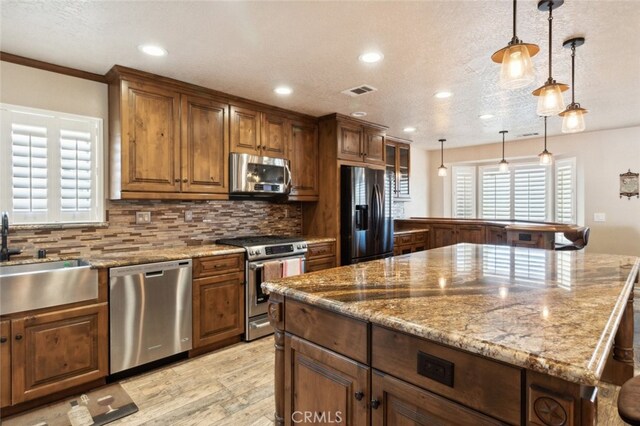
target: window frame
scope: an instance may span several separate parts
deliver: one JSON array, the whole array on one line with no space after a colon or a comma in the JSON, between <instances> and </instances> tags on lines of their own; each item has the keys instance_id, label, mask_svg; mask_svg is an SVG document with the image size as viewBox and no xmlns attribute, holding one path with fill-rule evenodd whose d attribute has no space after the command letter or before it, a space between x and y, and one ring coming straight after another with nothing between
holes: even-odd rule
<instances>
[{"instance_id":1,"label":"window frame","mask_svg":"<svg viewBox=\"0 0 640 426\"><path fill-rule=\"evenodd\" d=\"M0 177L7 184L0 185L0 210L9 212L11 223L17 225L87 224L104 223L105 213L104 186L104 135L102 118L34 108L4 103L0 103L0 121L2 128L0 135L0 150L7 153L0 161L1 168ZM31 212L13 211L13 184L12 127L13 123L23 123L47 128L47 212ZM87 211L63 211L61 204L62 178L61 159L61 130L75 130L89 131L92 144L91 155L91 208ZM16 114L22 116L18 120Z\"/></svg>"}]
</instances>

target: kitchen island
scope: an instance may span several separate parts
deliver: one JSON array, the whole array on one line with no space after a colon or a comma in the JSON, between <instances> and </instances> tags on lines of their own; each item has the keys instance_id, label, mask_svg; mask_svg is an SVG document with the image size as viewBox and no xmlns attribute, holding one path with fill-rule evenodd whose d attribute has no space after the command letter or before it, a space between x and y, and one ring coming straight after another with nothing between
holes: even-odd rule
<instances>
[{"instance_id":1,"label":"kitchen island","mask_svg":"<svg viewBox=\"0 0 640 426\"><path fill-rule=\"evenodd\" d=\"M409 421L413 424L510 424L575 425L597 424L597 383L605 377L619 382L633 375L633 329L632 290L638 279L640 260L635 257L488 245L460 244L451 246L284 279L262 284L270 292L269 315L276 332L275 394L277 424L292 424L304 416L327 423L391 425Z\"/></svg>"}]
</instances>

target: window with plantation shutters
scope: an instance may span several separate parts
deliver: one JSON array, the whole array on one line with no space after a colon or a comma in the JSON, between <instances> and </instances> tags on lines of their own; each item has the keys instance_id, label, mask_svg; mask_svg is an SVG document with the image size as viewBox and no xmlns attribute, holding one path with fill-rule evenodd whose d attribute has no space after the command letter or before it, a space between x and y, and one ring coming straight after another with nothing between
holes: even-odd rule
<instances>
[{"instance_id":1,"label":"window with plantation shutters","mask_svg":"<svg viewBox=\"0 0 640 426\"><path fill-rule=\"evenodd\" d=\"M0 186L0 210L9 212L11 222L15 224L79 223L103 221L102 180L102 168L100 162L102 150L102 119L80 116L3 104L0 108L2 115L2 130L0 144L2 152L12 153L2 157L0 177L11 184Z\"/></svg>"},{"instance_id":2,"label":"window with plantation shutters","mask_svg":"<svg viewBox=\"0 0 640 426\"><path fill-rule=\"evenodd\" d=\"M453 195L452 199L453 205L452 207L453 217L458 218L476 218L476 183L475 179L476 173L476 166L452 166L452 175Z\"/></svg>"},{"instance_id":3,"label":"window with plantation shutters","mask_svg":"<svg viewBox=\"0 0 640 426\"><path fill-rule=\"evenodd\" d=\"M514 195L513 200L514 212L513 216L514 220L544 221L548 219L547 186L547 182L548 168L544 166L534 165L513 168L513 183Z\"/></svg>"},{"instance_id":4,"label":"window with plantation shutters","mask_svg":"<svg viewBox=\"0 0 640 426\"><path fill-rule=\"evenodd\" d=\"M500 172L497 167L483 167L481 170L481 217L487 219L510 219L512 214L511 177L510 172Z\"/></svg>"},{"instance_id":5,"label":"window with plantation shutters","mask_svg":"<svg viewBox=\"0 0 640 426\"><path fill-rule=\"evenodd\" d=\"M575 159L558 160L555 165L555 222L576 224L576 205L575 190L576 182Z\"/></svg>"}]
</instances>

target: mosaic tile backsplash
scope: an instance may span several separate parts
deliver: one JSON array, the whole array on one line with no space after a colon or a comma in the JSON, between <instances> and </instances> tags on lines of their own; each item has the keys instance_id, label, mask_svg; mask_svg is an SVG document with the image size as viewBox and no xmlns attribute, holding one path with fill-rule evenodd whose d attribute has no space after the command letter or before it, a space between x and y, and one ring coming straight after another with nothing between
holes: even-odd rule
<instances>
[{"instance_id":1,"label":"mosaic tile backsplash","mask_svg":"<svg viewBox=\"0 0 640 426\"><path fill-rule=\"evenodd\" d=\"M9 247L22 249L23 253L17 256L12 256L12 260L34 257L39 249L46 249L49 256L64 255L88 257L109 253L208 244L220 238L263 234L286 235L300 235L302 227L301 203L285 203L281 204L265 201L107 201L107 225L101 226L47 228L27 227L14 227L9 230ZM151 211L151 224L135 224L135 214L139 211ZM186 211L192 212L193 217L191 221L185 221Z\"/></svg>"}]
</instances>

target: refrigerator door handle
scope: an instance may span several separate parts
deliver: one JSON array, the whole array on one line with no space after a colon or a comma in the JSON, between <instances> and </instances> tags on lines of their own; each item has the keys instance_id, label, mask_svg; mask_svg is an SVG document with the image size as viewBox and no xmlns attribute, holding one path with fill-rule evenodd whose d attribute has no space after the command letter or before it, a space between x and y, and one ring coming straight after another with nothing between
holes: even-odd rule
<instances>
[{"instance_id":1,"label":"refrigerator door handle","mask_svg":"<svg viewBox=\"0 0 640 426\"><path fill-rule=\"evenodd\" d=\"M378 236L377 235L380 227L380 216L382 208L381 203L379 187L376 183L373 187L372 198L372 203L374 207L372 213L372 219L374 223L374 235Z\"/></svg>"}]
</instances>

